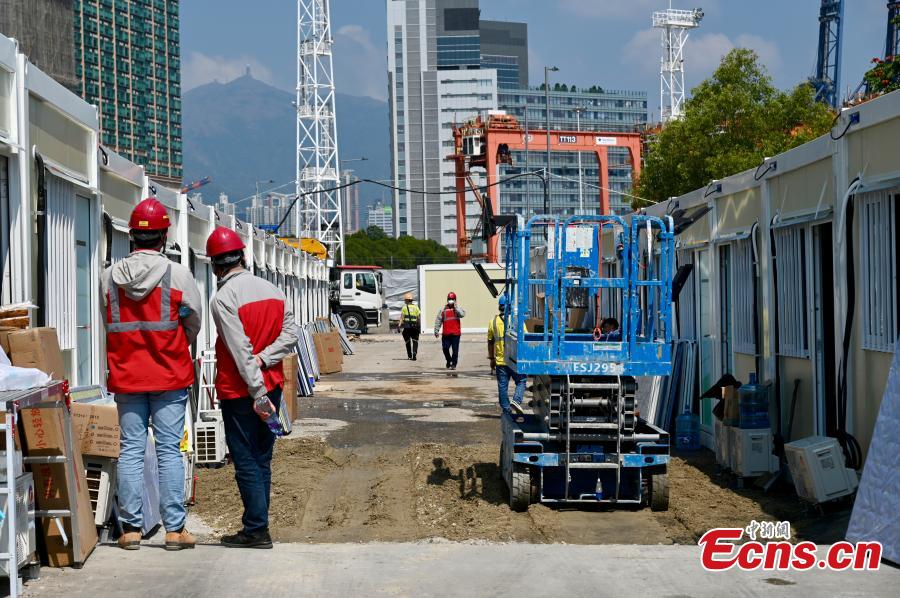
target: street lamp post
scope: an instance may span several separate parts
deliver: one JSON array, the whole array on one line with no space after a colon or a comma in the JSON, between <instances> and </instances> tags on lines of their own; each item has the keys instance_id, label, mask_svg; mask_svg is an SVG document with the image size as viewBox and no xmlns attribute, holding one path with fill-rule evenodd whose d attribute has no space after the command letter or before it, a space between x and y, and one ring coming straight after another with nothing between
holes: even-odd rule
<instances>
[{"instance_id":1,"label":"street lamp post","mask_svg":"<svg viewBox=\"0 0 900 598\"><path fill-rule=\"evenodd\" d=\"M579 214L584 214L583 187L583 182L582 161L581 152L579 151L577 156L578 174L579 196ZM581 133L580 116L585 110L583 107L579 106L574 109L576 116L576 127L578 132Z\"/></svg>"},{"instance_id":2,"label":"street lamp post","mask_svg":"<svg viewBox=\"0 0 900 598\"><path fill-rule=\"evenodd\" d=\"M546 170L547 184L545 184L544 201L544 214L549 214L550 209L549 184L551 161L550 119L550 107L549 84L549 72L556 72L560 70L557 66L550 67L544 66L545 84L545 98L546 120L546 160L547 158Z\"/></svg>"},{"instance_id":3,"label":"street lamp post","mask_svg":"<svg viewBox=\"0 0 900 598\"><path fill-rule=\"evenodd\" d=\"M526 103L521 106L516 105L510 106L501 106L500 108L504 110L511 110L515 108L522 108L524 112L524 149L525 155L524 168L523 172L529 172L529 134L527 97L526 99ZM527 218L530 205L529 186L529 182L526 178L524 213Z\"/></svg>"}]
</instances>

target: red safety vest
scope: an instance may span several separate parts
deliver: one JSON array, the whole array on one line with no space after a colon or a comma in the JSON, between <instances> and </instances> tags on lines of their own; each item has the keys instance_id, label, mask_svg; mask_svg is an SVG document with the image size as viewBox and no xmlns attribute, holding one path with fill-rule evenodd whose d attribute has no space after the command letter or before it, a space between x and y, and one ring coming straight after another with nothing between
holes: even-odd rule
<instances>
[{"instance_id":1,"label":"red safety vest","mask_svg":"<svg viewBox=\"0 0 900 598\"><path fill-rule=\"evenodd\" d=\"M446 307L443 311L443 336L461 336L461 323L456 311L455 308Z\"/></svg>"},{"instance_id":2,"label":"red safety vest","mask_svg":"<svg viewBox=\"0 0 900 598\"><path fill-rule=\"evenodd\" d=\"M240 306L236 311L243 325L244 332L250 343L253 354L258 353L274 342L281 334L284 317L285 305L283 301L276 299L268 299L250 302ZM241 376L234 359L222 336L218 336L215 344L217 364L215 383L218 400L224 400L247 397L250 393L246 382ZM284 385L283 363L279 362L261 371L267 392ZM259 279L252 277L247 285L257 283Z\"/></svg>"},{"instance_id":3,"label":"red safety vest","mask_svg":"<svg viewBox=\"0 0 900 598\"><path fill-rule=\"evenodd\" d=\"M107 299L107 339L108 389L116 393L136 393L178 390L190 387L194 381L194 370L186 335L179 319L179 311L182 299L182 291L171 288L171 266L168 266L160 284L141 300L130 299L111 279Z\"/></svg>"}]
</instances>

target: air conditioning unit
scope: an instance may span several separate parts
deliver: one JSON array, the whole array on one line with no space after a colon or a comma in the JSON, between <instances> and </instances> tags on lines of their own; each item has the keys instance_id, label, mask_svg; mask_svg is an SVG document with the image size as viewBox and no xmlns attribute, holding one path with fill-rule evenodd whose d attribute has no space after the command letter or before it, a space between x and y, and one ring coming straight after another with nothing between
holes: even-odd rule
<instances>
[{"instance_id":1,"label":"air conditioning unit","mask_svg":"<svg viewBox=\"0 0 900 598\"><path fill-rule=\"evenodd\" d=\"M716 463L720 466L731 469L730 438L727 428L721 419L714 417L714 439Z\"/></svg>"},{"instance_id":2,"label":"air conditioning unit","mask_svg":"<svg viewBox=\"0 0 900 598\"><path fill-rule=\"evenodd\" d=\"M755 477L776 471L779 465L778 460L772 453L772 436L770 428L758 429L745 429L732 427L731 441L733 442L729 448L731 452L731 467L735 474L742 477Z\"/></svg>"},{"instance_id":3,"label":"air conditioning unit","mask_svg":"<svg viewBox=\"0 0 900 598\"><path fill-rule=\"evenodd\" d=\"M799 497L807 501L818 504L852 494L858 486L858 475L855 471L846 467L844 455L836 438L813 436L785 444L785 451L789 468Z\"/></svg>"},{"instance_id":4,"label":"air conditioning unit","mask_svg":"<svg viewBox=\"0 0 900 598\"><path fill-rule=\"evenodd\" d=\"M24 473L16 478L15 502L16 514L16 543L17 569L22 566L36 559L36 532L34 512L35 508L35 499L33 477L33 473ZM0 534L0 552L6 552L8 547L9 519L4 517ZM9 559L0 559L0 576L10 577ZM4 514L8 512L9 504L9 496L2 501Z\"/></svg>"},{"instance_id":5,"label":"air conditioning unit","mask_svg":"<svg viewBox=\"0 0 900 598\"><path fill-rule=\"evenodd\" d=\"M112 512L116 486L116 459L88 456L83 456L87 483L95 525L102 526L108 522Z\"/></svg>"},{"instance_id":6,"label":"air conditioning unit","mask_svg":"<svg viewBox=\"0 0 900 598\"><path fill-rule=\"evenodd\" d=\"M196 464L216 464L224 462L226 454L226 448L223 417L220 410L207 410L198 412L198 420L195 425L194 444Z\"/></svg>"}]
</instances>

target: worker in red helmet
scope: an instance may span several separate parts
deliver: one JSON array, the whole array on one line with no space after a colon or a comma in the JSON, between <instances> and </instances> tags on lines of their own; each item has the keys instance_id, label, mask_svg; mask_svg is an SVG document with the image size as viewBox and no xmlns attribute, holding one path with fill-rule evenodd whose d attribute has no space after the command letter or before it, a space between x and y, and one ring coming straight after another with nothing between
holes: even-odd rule
<instances>
[{"instance_id":1,"label":"worker in red helmet","mask_svg":"<svg viewBox=\"0 0 900 598\"><path fill-rule=\"evenodd\" d=\"M195 538L185 530L184 468L180 447L185 428L185 415L189 388L194 384L194 369L190 349L201 328L201 295L189 269L169 260L163 252L171 222L165 207L152 196L140 202L133 210L129 223L133 253L105 270L100 280L105 313L108 389L115 393L120 427L120 454L117 466L117 492L123 532L118 541L120 547L131 551L139 548L144 524L142 514L143 472L148 433L148 420L152 419L160 482L160 510L166 531L165 546L168 550L194 548Z\"/></svg>"},{"instance_id":2,"label":"worker in red helmet","mask_svg":"<svg viewBox=\"0 0 900 598\"><path fill-rule=\"evenodd\" d=\"M452 370L456 369L458 361L458 355L462 329L460 319L465 316L465 311L457 303L457 295L453 292L449 292L447 298L447 302L439 311L435 321L434 332L435 338L442 337L442 348L446 363L446 368Z\"/></svg>"},{"instance_id":3,"label":"worker in red helmet","mask_svg":"<svg viewBox=\"0 0 900 598\"><path fill-rule=\"evenodd\" d=\"M217 227L207 240L207 253L218 281L218 289L211 303L211 312L218 334L215 348L217 364L215 386L224 421L226 441L235 469L235 477L243 503L242 529L221 539L223 546L241 548L272 548L268 518L271 478L271 464L275 435L264 420L281 407L284 378L282 360L294 350L298 337L293 315L284 294L271 283L254 275L246 269L244 244L238 234L224 227Z\"/></svg>"}]
</instances>

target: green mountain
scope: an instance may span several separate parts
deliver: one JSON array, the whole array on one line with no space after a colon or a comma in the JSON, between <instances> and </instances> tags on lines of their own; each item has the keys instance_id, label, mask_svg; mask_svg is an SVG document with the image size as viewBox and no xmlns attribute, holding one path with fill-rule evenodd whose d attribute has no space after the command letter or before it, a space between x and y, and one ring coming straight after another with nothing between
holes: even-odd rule
<instances>
[{"instance_id":1,"label":"green mountain","mask_svg":"<svg viewBox=\"0 0 900 598\"><path fill-rule=\"evenodd\" d=\"M233 202L255 193L255 181L275 180L274 184L260 182L261 190L288 183L295 178L295 164L296 124L293 94L245 75L227 83L214 82L190 90L183 95L184 180L188 182L211 176L212 182L200 189L206 203L214 203L221 191L227 193ZM387 103L372 98L337 94L338 140L341 157L345 160L366 156L367 161L355 161L345 164L361 178L390 179L389 120ZM360 191L361 204L367 205L382 197L382 190L370 185L363 185ZM277 190L291 193L293 184Z\"/></svg>"}]
</instances>

